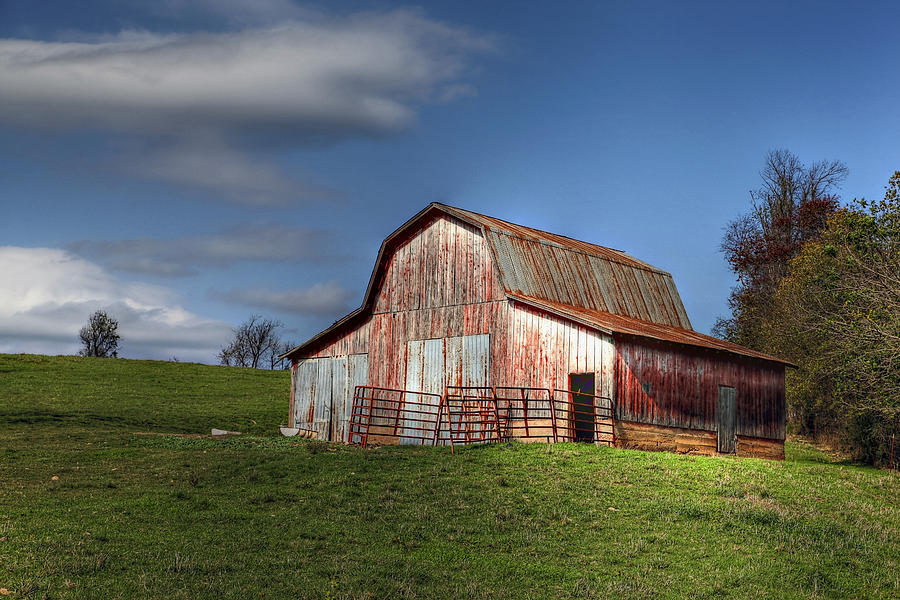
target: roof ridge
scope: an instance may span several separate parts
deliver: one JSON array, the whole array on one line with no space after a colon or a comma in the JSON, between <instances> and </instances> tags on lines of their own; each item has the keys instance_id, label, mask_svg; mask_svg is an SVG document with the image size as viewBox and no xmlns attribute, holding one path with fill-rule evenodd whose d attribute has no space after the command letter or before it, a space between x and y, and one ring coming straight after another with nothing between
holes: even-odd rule
<instances>
[{"instance_id":1,"label":"roof ridge","mask_svg":"<svg viewBox=\"0 0 900 600\"><path fill-rule=\"evenodd\" d=\"M431 205L441 209L451 209L447 212L454 211L477 216L483 219L494 221L507 226L500 232L513 237L528 239L516 233L514 229L525 229L536 233L537 240L529 240L551 245L588 256L594 255L587 251L542 238L544 237L561 238L614 253L622 259L618 260L612 256L601 255L604 259L633 268L638 268L652 272L671 276L671 273L635 257L624 251L595 243L525 225L523 225L474 211L437 202L432 202ZM490 224L478 223L490 229Z\"/></svg>"}]
</instances>

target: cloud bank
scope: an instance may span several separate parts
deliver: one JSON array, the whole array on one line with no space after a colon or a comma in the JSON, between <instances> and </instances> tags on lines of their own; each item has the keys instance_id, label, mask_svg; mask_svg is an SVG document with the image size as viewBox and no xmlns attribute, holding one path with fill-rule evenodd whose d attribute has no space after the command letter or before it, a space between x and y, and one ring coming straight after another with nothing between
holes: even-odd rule
<instances>
[{"instance_id":1,"label":"cloud bank","mask_svg":"<svg viewBox=\"0 0 900 600\"><path fill-rule=\"evenodd\" d=\"M94 310L103 309L119 320L119 332L122 337L120 357L168 359L176 355L181 360L214 362L215 352L231 338L231 326L225 322L203 318L180 307L171 291L165 288L120 280L97 265L59 249L0 246L0 269L6 282L0 288L0 352L27 352L51 354L73 354L80 350L77 334Z\"/></svg>"},{"instance_id":2,"label":"cloud bank","mask_svg":"<svg viewBox=\"0 0 900 600\"><path fill-rule=\"evenodd\" d=\"M211 297L230 303L288 313L335 318L350 312L349 302L355 294L335 280L324 283L317 283L307 289L277 290L257 287L249 288L236 288L223 292L214 290L210 293Z\"/></svg>"},{"instance_id":3,"label":"cloud bank","mask_svg":"<svg viewBox=\"0 0 900 600\"><path fill-rule=\"evenodd\" d=\"M431 20L414 11L398 10L331 18L302 16L278 26L253 26L234 32L174 34L129 31L91 41L55 42L10 39L0 40L0 123L44 130L58 128L93 129L151 140L142 156L129 162L137 174L179 185L228 192L228 200L258 205L287 202L298 183L302 193L314 195L322 190L303 190L303 183L273 166L248 158L287 147L331 144L345 139L395 134L415 123L417 107L423 103L444 102L475 93L468 78L472 57L495 49L493 39ZM283 3L276 2L265 11L281 10Z\"/></svg>"},{"instance_id":4,"label":"cloud bank","mask_svg":"<svg viewBox=\"0 0 900 600\"><path fill-rule=\"evenodd\" d=\"M67 249L79 255L96 260L108 268L121 272L168 277L177 277L198 274L198 267L213 267L222 268L246 261L268 262L272 261L293 262L299 261L338 262L350 259L345 256L335 256L332 250L331 235L323 231L293 226L266 224L251 224L233 227L219 233L167 239L142 238L126 240L108 241L81 240L68 244Z\"/></svg>"}]
</instances>

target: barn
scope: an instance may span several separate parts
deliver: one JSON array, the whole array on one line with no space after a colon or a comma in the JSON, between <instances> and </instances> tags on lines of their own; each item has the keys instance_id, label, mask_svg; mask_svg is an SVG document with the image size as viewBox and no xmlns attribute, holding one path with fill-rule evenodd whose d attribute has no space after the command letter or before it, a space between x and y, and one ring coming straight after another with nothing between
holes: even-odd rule
<instances>
[{"instance_id":1,"label":"barn","mask_svg":"<svg viewBox=\"0 0 900 600\"><path fill-rule=\"evenodd\" d=\"M514 439L525 441L585 441L638 449L783 458L785 427L785 361L694 331L671 275L623 252L433 202L386 238L381 247L361 307L284 355L292 364L289 426L310 437L341 442L447 444Z\"/></svg>"}]
</instances>

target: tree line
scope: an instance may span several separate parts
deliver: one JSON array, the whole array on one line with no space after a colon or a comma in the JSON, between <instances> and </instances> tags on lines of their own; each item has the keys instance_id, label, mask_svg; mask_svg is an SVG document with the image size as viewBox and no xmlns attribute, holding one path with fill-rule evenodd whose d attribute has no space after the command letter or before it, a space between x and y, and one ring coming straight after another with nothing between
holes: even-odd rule
<instances>
[{"instance_id":1,"label":"tree line","mask_svg":"<svg viewBox=\"0 0 900 600\"><path fill-rule=\"evenodd\" d=\"M775 150L766 155L760 188L750 193L750 209L727 225L720 248L738 281L729 298L730 317L718 319L714 335L788 360L799 366L786 372L789 429L802 434L827 433L834 441L868 463L887 463L893 436L900 433L900 170L890 177L883 198L873 201L858 198L842 205L836 192L849 172L840 161L822 161L807 165L787 150Z\"/></svg>"},{"instance_id":2,"label":"tree line","mask_svg":"<svg viewBox=\"0 0 900 600\"><path fill-rule=\"evenodd\" d=\"M219 350L217 357L221 365L269 369L283 369L290 365L279 357L294 347L295 343L282 339L280 333L283 323L275 319L265 318L259 315L251 315L249 319L233 330L233 336L230 342ZM121 338L118 332L118 320L102 310L97 310L89 317L88 323L78 332L82 347L79 353L82 357L117 358L119 342ZM171 360L179 362L174 356Z\"/></svg>"}]
</instances>

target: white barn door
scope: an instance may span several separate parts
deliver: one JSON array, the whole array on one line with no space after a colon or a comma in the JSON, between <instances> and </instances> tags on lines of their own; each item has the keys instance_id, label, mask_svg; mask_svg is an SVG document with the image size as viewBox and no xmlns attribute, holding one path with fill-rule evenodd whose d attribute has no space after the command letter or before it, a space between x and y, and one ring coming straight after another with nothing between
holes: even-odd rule
<instances>
[{"instance_id":1,"label":"white barn door","mask_svg":"<svg viewBox=\"0 0 900 600\"><path fill-rule=\"evenodd\" d=\"M408 406L419 405L414 409L425 412L415 416L421 419L436 419L437 405L435 399L408 392L421 392L443 395L448 385L474 386L489 386L490 348L490 334L479 335L421 340L412 340L407 343L406 381L404 388L407 392L405 400ZM422 435L413 428L422 427L423 423L407 420L400 424L404 435ZM399 443L419 443L416 439L400 438Z\"/></svg>"},{"instance_id":2,"label":"white barn door","mask_svg":"<svg viewBox=\"0 0 900 600\"><path fill-rule=\"evenodd\" d=\"M346 442L347 438L354 391L356 385L366 385L368 378L368 354L358 354L349 356L317 358L304 360L298 364L295 377L294 419L295 427L316 432L317 439Z\"/></svg>"}]
</instances>

